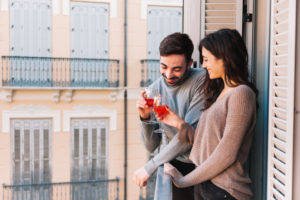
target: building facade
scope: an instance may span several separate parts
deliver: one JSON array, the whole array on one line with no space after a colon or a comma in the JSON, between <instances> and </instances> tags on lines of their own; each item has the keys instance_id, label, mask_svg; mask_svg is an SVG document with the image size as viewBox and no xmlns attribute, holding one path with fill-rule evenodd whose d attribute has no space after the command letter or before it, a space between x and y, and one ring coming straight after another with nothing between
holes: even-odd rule
<instances>
[{"instance_id":1,"label":"building facade","mask_svg":"<svg viewBox=\"0 0 300 200\"><path fill-rule=\"evenodd\" d=\"M144 165L148 157L139 140L139 120L135 104L142 88L155 80L159 75L158 46L161 39L169 33L182 31L183 1L179 0L164 1L160 0L71 0L0 0L0 59L1 71L0 94L0 180L3 185L0 189L0 199L89 199L132 199L147 198L132 180L133 172L138 168Z\"/></svg>"}]
</instances>

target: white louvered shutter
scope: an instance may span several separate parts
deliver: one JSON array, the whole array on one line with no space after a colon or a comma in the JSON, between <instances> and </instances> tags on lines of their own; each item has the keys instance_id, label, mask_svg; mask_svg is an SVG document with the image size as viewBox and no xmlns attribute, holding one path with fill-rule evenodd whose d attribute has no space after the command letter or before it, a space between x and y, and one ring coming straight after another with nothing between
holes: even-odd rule
<instances>
[{"instance_id":1,"label":"white louvered shutter","mask_svg":"<svg viewBox=\"0 0 300 200\"><path fill-rule=\"evenodd\" d=\"M108 174L107 171L108 148L107 144L108 140L108 119L73 119L71 124L72 128L72 180L85 180L102 179L106 179Z\"/></svg>"},{"instance_id":2,"label":"white louvered shutter","mask_svg":"<svg viewBox=\"0 0 300 200\"><path fill-rule=\"evenodd\" d=\"M175 32L182 32L182 8L180 7L171 7L153 6L149 6L148 8L147 23L147 32L148 30L147 39L147 58L150 59L159 59L159 46L161 41L168 35Z\"/></svg>"},{"instance_id":3,"label":"white louvered shutter","mask_svg":"<svg viewBox=\"0 0 300 200\"><path fill-rule=\"evenodd\" d=\"M294 76L295 68L295 31L296 9L296 0L278 0L272 1L271 8L271 24L270 57L269 107L269 127L268 166L268 199L291 200L292 196L293 170L293 158L294 106L294 88L295 80Z\"/></svg>"},{"instance_id":4,"label":"white louvered shutter","mask_svg":"<svg viewBox=\"0 0 300 200\"><path fill-rule=\"evenodd\" d=\"M203 38L208 34L216 31L223 28L237 29L242 35L242 26L243 4L243 0L205 0L201 1L201 28L200 26L201 34L201 38Z\"/></svg>"}]
</instances>

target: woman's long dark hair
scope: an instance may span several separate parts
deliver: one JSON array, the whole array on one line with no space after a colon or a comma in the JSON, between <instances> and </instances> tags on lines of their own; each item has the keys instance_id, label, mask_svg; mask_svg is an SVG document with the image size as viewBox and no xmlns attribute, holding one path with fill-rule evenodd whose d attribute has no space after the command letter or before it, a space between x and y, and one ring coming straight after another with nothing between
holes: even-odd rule
<instances>
[{"instance_id":1,"label":"woman's long dark hair","mask_svg":"<svg viewBox=\"0 0 300 200\"><path fill-rule=\"evenodd\" d=\"M246 47L244 42L238 31L231 29L222 29L208 35L203 39L201 41L199 46L200 58L200 62L202 65L203 61L202 49L203 47L211 53L218 59L222 59L224 64L225 72L225 81L229 86L234 87L243 84L248 85L257 95L258 91L254 84L253 84L249 78L248 65L248 55ZM201 86L201 90L204 94L206 98L204 108L204 110L210 107L214 103L224 87L224 83L221 78L215 79L210 79L208 73L206 73L206 77L203 85Z\"/></svg>"}]
</instances>

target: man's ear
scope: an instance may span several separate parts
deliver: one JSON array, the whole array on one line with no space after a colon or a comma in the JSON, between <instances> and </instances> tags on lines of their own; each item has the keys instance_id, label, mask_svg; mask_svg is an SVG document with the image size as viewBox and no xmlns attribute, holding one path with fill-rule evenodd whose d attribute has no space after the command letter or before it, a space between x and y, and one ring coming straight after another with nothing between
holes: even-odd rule
<instances>
[{"instance_id":1,"label":"man's ear","mask_svg":"<svg viewBox=\"0 0 300 200\"><path fill-rule=\"evenodd\" d=\"M193 63L193 59L191 58L187 66L188 69L190 69Z\"/></svg>"}]
</instances>

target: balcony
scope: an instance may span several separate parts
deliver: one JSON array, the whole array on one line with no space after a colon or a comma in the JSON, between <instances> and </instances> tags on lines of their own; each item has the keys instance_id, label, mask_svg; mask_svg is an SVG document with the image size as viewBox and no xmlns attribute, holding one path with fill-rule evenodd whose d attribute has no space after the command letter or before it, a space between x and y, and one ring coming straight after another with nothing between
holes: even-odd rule
<instances>
[{"instance_id":1,"label":"balcony","mask_svg":"<svg viewBox=\"0 0 300 200\"><path fill-rule=\"evenodd\" d=\"M70 88L74 89L79 88L114 88L119 87L119 60L107 59L98 59L76 58L62 58L40 57L29 57L7 56L2 56L1 75L1 79L2 87L11 88Z\"/></svg>"},{"instance_id":2,"label":"balcony","mask_svg":"<svg viewBox=\"0 0 300 200\"><path fill-rule=\"evenodd\" d=\"M141 63L141 79L140 86L142 87L146 87L153 83L153 82L161 76L160 71L160 62L159 60L149 59L144 59L140 61Z\"/></svg>"},{"instance_id":3,"label":"balcony","mask_svg":"<svg viewBox=\"0 0 300 200\"><path fill-rule=\"evenodd\" d=\"M117 177L116 179L100 180L78 181L50 183L30 184L8 185L3 184L3 200L69 200L119 200L119 180Z\"/></svg>"}]
</instances>

